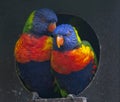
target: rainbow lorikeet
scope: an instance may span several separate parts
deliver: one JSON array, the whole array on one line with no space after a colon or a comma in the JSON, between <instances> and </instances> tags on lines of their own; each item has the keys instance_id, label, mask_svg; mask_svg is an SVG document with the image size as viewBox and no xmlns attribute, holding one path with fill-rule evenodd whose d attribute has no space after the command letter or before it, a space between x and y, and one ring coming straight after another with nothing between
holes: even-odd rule
<instances>
[{"instance_id":1,"label":"rainbow lorikeet","mask_svg":"<svg viewBox=\"0 0 120 102\"><path fill-rule=\"evenodd\" d=\"M15 46L14 56L15 56L17 67L17 72L19 77L22 81L22 82L27 89L34 93L36 93L40 96L38 97L46 98L50 98L57 97L57 95L54 91L54 78L51 73L50 65L50 61L49 61L52 48L52 41L51 34L56 27L57 17L55 13L51 10L46 8L42 8L44 9L39 9L32 12L29 17L25 24L23 31Z\"/></svg>"},{"instance_id":2,"label":"rainbow lorikeet","mask_svg":"<svg viewBox=\"0 0 120 102\"><path fill-rule=\"evenodd\" d=\"M91 81L94 76L97 66L97 60L94 52L92 47L88 41L81 40L76 29L70 25L68 24L63 24L56 27L56 28L53 33L53 49L51 55L51 64L54 75L56 80L56 84L62 97L65 97L70 95L68 94L77 95L85 89Z\"/></svg>"}]
</instances>

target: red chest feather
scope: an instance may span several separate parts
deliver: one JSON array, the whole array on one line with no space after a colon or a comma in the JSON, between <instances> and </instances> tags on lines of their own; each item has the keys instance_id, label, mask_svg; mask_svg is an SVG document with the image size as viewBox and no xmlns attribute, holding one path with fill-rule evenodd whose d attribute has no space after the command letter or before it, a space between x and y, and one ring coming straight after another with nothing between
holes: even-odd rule
<instances>
[{"instance_id":1,"label":"red chest feather","mask_svg":"<svg viewBox=\"0 0 120 102\"><path fill-rule=\"evenodd\" d=\"M57 72L63 74L68 74L72 72L79 71L83 69L84 69L85 65L86 67L88 63L89 65L90 61L92 61L94 58L94 54L92 50L87 46L81 45L83 46L77 49L75 49L71 51L60 52L58 51L52 51L52 55L51 62L52 68Z\"/></svg>"},{"instance_id":2,"label":"red chest feather","mask_svg":"<svg viewBox=\"0 0 120 102\"><path fill-rule=\"evenodd\" d=\"M44 36L37 38L31 35L27 34L22 34L22 35L17 42L15 48L15 56L17 61L23 63L31 61L40 61L40 62L49 60L50 58L50 54L52 47L52 38L47 36Z\"/></svg>"}]
</instances>

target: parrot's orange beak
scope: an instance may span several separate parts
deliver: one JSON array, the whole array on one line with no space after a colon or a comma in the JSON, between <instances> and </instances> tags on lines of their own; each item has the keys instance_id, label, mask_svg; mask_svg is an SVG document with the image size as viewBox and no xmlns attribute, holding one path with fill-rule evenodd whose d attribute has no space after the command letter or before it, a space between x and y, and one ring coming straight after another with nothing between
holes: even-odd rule
<instances>
[{"instance_id":1,"label":"parrot's orange beak","mask_svg":"<svg viewBox=\"0 0 120 102\"><path fill-rule=\"evenodd\" d=\"M50 23L48 26L48 30L49 32L53 32L56 27L56 23Z\"/></svg>"},{"instance_id":2,"label":"parrot's orange beak","mask_svg":"<svg viewBox=\"0 0 120 102\"><path fill-rule=\"evenodd\" d=\"M59 36L59 34L56 39L56 42L59 49L64 43L64 39L63 36Z\"/></svg>"}]
</instances>

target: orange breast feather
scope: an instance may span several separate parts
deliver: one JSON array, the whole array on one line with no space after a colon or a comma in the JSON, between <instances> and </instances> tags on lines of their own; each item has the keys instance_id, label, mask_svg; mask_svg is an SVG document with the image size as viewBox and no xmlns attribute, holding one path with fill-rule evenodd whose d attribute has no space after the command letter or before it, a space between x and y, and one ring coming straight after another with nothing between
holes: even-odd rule
<instances>
[{"instance_id":1,"label":"orange breast feather","mask_svg":"<svg viewBox=\"0 0 120 102\"><path fill-rule=\"evenodd\" d=\"M52 38L47 36L43 36L38 38L39 37L35 37L31 35L27 34L22 34L22 35L17 42L15 48L15 53L14 51L15 57L17 62L24 63L31 61L40 61L40 62L49 60L50 59L50 55L52 48Z\"/></svg>"},{"instance_id":2,"label":"orange breast feather","mask_svg":"<svg viewBox=\"0 0 120 102\"><path fill-rule=\"evenodd\" d=\"M63 74L68 74L72 72L79 71L83 69L84 69L85 66L90 63L90 60L91 62L94 58L94 54L92 50L91 51L90 47L82 45L80 48L69 51L62 52L56 51L52 51L52 55L51 62L52 68L57 72Z\"/></svg>"}]
</instances>

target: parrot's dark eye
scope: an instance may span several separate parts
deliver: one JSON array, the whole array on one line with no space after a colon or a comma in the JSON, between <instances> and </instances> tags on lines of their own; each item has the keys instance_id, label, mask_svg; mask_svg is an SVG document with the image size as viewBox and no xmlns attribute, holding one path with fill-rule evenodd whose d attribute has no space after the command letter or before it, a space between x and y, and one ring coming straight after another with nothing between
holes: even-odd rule
<instances>
[{"instance_id":1,"label":"parrot's dark eye","mask_svg":"<svg viewBox=\"0 0 120 102\"><path fill-rule=\"evenodd\" d=\"M58 37L56 36L58 35L53 33L52 36L54 37Z\"/></svg>"},{"instance_id":2,"label":"parrot's dark eye","mask_svg":"<svg viewBox=\"0 0 120 102\"><path fill-rule=\"evenodd\" d=\"M67 31L69 32L64 36L69 36L73 33L71 31Z\"/></svg>"},{"instance_id":3,"label":"parrot's dark eye","mask_svg":"<svg viewBox=\"0 0 120 102\"><path fill-rule=\"evenodd\" d=\"M43 17L40 17L42 23L45 23L46 21L45 17L41 16Z\"/></svg>"}]
</instances>

